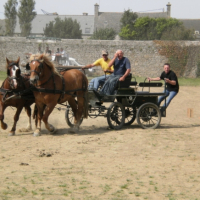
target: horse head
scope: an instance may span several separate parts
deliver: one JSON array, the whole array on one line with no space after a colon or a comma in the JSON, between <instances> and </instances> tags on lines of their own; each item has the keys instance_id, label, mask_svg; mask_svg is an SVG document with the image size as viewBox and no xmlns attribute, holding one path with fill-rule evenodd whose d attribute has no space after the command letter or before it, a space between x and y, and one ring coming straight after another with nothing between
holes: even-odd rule
<instances>
[{"instance_id":1,"label":"horse head","mask_svg":"<svg viewBox=\"0 0 200 200\"><path fill-rule=\"evenodd\" d=\"M30 60L29 67L30 65L30 80L31 84L35 84L34 85L38 83L39 80L41 85L48 77L52 76L52 74L56 74L60 76L60 75L56 70L53 64L50 60L49 57L42 54L43 55L31 55Z\"/></svg>"},{"instance_id":2,"label":"horse head","mask_svg":"<svg viewBox=\"0 0 200 200\"><path fill-rule=\"evenodd\" d=\"M6 58L7 66L6 65L8 80L9 78L9 83L12 89L16 89L17 88L19 83L18 82L21 76L20 77L21 73L21 70L19 66L20 57L16 60L18 61L11 61L7 59L9 58Z\"/></svg>"},{"instance_id":3,"label":"horse head","mask_svg":"<svg viewBox=\"0 0 200 200\"><path fill-rule=\"evenodd\" d=\"M30 68L30 80L31 84L36 84L42 77L44 73L43 58L43 54L41 55L31 55L30 60L29 66ZM27 65L26 67L28 67Z\"/></svg>"}]
</instances>

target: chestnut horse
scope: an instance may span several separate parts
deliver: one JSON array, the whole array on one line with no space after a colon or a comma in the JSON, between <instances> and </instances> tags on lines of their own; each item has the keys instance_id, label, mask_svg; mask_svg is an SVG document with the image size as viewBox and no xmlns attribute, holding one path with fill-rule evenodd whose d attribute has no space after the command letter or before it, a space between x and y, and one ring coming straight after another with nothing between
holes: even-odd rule
<instances>
[{"instance_id":1,"label":"chestnut horse","mask_svg":"<svg viewBox=\"0 0 200 200\"><path fill-rule=\"evenodd\" d=\"M81 117L87 118L88 112L87 91L88 81L85 75L80 71L76 69L72 69L64 72L58 73L53 64L48 57L42 54L43 55L32 55L30 58L30 82L36 87L33 91L35 98L36 105L38 109L38 120L37 127L34 133L34 136L41 136L41 121L42 119L47 130L49 130L52 135L56 130L53 125L49 124L48 121L49 116L53 110L57 103L61 103L68 102L72 109L74 114L74 126L70 132L74 132L78 131ZM75 97L77 97L77 102L76 104Z\"/></svg>"},{"instance_id":2,"label":"chestnut horse","mask_svg":"<svg viewBox=\"0 0 200 200\"><path fill-rule=\"evenodd\" d=\"M26 111L29 118L28 124L27 128L23 129L22 130L22 131L27 132L32 130L31 123L31 110L30 105L34 103L34 96L30 94L32 93L31 91L26 93L32 98L26 99L25 98L25 97L29 97L22 93L22 97L19 97L18 93L27 90L30 86L29 79L28 77L24 75L24 76L21 75L21 71L19 67L19 62L20 58L19 57L17 61L9 61L6 57L7 65L6 67L7 71L7 76L8 76L4 81L0 89L0 114L1 128L5 130L6 128L7 130L7 124L3 121L4 119L4 113L5 109L9 106L15 107L17 108L16 112L14 116L14 123L11 130L9 134L11 136L15 135L16 127L17 122L19 118L19 116L24 106Z\"/></svg>"}]
</instances>

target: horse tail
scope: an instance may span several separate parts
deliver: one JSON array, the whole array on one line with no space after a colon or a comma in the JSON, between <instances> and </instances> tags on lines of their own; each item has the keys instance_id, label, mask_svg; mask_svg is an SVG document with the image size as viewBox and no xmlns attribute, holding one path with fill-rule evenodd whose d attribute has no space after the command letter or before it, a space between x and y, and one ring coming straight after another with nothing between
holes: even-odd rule
<instances>
[{"instance_id":1,"label":"horse tail","mask_svg":"<svg viewBox=\"0 0 200 200\"><path fill-rule=\"evenodd\" d=\"M84 96L84 103L83 112L83 116L84 118L88 118L88 88L87 90L88 86L88 81L85 75L83 74L84 75L83 78L83 82Z\"/></svg>"}]
</instances>

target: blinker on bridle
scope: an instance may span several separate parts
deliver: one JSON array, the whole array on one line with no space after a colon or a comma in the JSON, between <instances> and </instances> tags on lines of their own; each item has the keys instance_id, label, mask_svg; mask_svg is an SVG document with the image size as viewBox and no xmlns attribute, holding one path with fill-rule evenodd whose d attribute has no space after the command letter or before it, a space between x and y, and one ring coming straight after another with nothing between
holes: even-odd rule
<instances>
[{"instance_id":1,"label":"blinker on bridle","mask_svg":"<svg viewBox=\"0 0 200 200\"><path fill-rule=\"evenodd\" d=\"M7 69L7 74L9 77L9 79L20 79L18 77L14 76L10 77L10 71L11 70ZM8 67L11 67L12 65L12 68L15 67L15 64L18 68L18 63L13 62L9 64ZM19 67L20 73L21 75L21 71Z\"/></svg>"},{"instance_id":2,"label":"blinker on bridle","mask_svg":"<svg viewBox=\"0 0 200 200\"><path fill-rule=\"evenodd\" d=\"M11 80L16 79L16 80L20 80L20 77L14 76L10 76L10 71L11 70L7 69L7 73L9 81L9 83L12 89L13 87L14 89L14 86ZM14 62L11 63L7 66L10 67L12 66L12 68L16 66L14 65L18 66L18 63ZM21 70L19 69L20 70L20 74L21 74Z\"/></svg>"},{"instance_id":3,"label":"blinker on bridle","mask_svg":"<svg viewBox=\"0 0 200 200\"><path fill-rule=\"evenodd\" d=\"M35 60L30 60L32 61L28 64L30 64L34 61L35 61L39 62L39 66L38 67L40 71L39 72L35 70L30 70L30 74L31 72L35 72L39 77L41 75L43 68L43 64L40 60L34 59Z\"/></svg>"}]
</instances>

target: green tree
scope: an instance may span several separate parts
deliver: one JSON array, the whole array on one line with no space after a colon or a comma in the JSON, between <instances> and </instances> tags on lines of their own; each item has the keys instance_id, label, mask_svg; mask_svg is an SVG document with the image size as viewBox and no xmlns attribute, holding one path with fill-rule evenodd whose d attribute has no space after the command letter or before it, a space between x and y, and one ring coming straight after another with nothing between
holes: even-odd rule
<instances>
[{"instance_id":1,"label":"green tree","mask_svg":"<svg viewBox=\"0 0 200 200\"><path fill-rule=\"evenodd\" d=\"M82 32L80 28L80 24L76 21L78 20L72 20L72 18L66 18L63 20L58 17L54 19L56 20L54 21L48 22L50 23L45 25L47 26L43 29L44 31L44 35L48 37L55 37L67 39L81 39Z\"/></svg>"},{"instance_id":2,"label":"green tree","mask_svg":"<svg viewBox=\"0 0 200 200\"><path fill-rule=\"evenodd\" d=\"M96 30L90 38L90 39L101 40L114 40L114 39L116 35L116 33L114 29L110 28L104 28Z\"/></svg>"},{"instance_id":3,"label":"green tree","mask_svg":"<svg viewBox=\"0 0 200 200\"><path fill-rule=\"evenodd\" d=\"M5 9L4 11L5 19L6 35L13 36L16 25L17 9L16 11L17 4L18 6L17 0L8 0L6 4L5 2L4 9Z\"/></svg>"},{"instance_id":4,"label":"green tree","mask_svg":"<svg viewBox=\"0 0 200 200\"><path fill-rule=\"evenodd\" d=\"M21 4L19 9L18 12L19 22L21 30L21 36L28 36L30 33L32 28L31 25L32 20L34 19L37 13L34 11L35 7L35 1L33 0L20 0L20 4Z\"/></svg>"},{"instance_id":5,"label":"green tree","mask_svg":"<svg viewBox=\"0 0 200 200\"><path fill-rule=\"evenodd\" d=\"M128 24L131 29L133 27L135 22L138 17L139 16L135 13L134 13L129 9L127 10L125 10L122 17L120 21L121 23L121 28L126 27Z\"/></svg>"},{"instance_id":6,"label":"green tree","mask_svg":"<svg viewBox=\"0 0 200 200\"><path fill-rule=\"evenodd\" d=\"M183 23L176 19L172 18L167 19L165 18L158 18L140 17L142 18L137 18L137 19L134 24L135 25L129 25L129 24L123 27L122 27L121 31L119 35L120 35L122 39L137 40L192 40L194 39L192 31L193 30L187 29L183 26Z\"/></svg>"}]
</instances>

